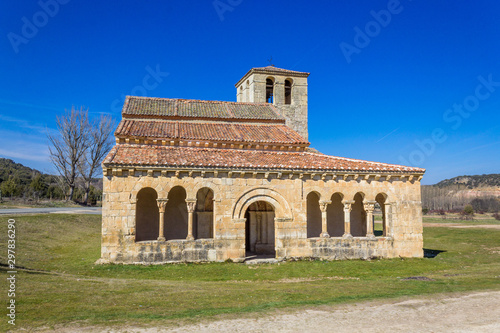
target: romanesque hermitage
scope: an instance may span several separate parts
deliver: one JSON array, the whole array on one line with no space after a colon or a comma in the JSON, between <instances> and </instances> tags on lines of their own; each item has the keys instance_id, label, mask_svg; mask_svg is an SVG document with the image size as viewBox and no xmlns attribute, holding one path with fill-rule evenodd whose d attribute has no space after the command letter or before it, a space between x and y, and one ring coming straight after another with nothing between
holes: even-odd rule
<instances>
[{"instance_id":1,"label":"romanesque hermitage","mask_svg":"<svg viewBox=\"0 0 500 333\"><path fill-rule=\"evenodd\" d=\"M347 259L381 257L423 257L423 250L420 184L425 169L324 155L309 147L307 121L308 114L307 81L309 74L270 66L250 69L236 84L237 102L208 101L128 96L122 109L122 119L115 133L117 143L103 162L104 184L101 263L156 263L235 260L241 261L250 256L263 255L279 258L310 257L329 259ZM374 231L374 208L381 211L383 231Z\"/></svg>"}]
</instances>

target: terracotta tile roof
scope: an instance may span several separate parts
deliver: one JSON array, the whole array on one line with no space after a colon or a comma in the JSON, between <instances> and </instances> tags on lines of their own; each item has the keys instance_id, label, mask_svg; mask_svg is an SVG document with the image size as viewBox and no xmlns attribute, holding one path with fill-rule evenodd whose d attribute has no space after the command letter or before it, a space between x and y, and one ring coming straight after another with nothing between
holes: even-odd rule
<instances>
[{"instance_id":1,"label":"terracotta tile roof","mask_svg":"<svg viewBox=\"0 0 500 333\"><path fill-rule=\"evenodd\" d=\"M307 77L311 74L310 73L290 70L279 68L272 66L268 66L264 67L256 67L249 70L235 85L237 88L245 79L246 81L247 77L254 73L272 74L281 75L288 75L292 77Z\"/></svg>"},{"instance_id":2,"label":"terracotta tile roof","mask_svg":"<svg viewBox=\"0 0 500 333\"><path fill-rule=\"evenodd\" d=\"M159 146L143 145L131 145L121 144L115 146L102 163L107 167L118 166L152 166L175 167L200 167L239 168L279 170L341 171L392 172L412 172L423 173L425 169L337 157L308 152L290 152L255 150L182 147Z\"/></svg>"},{"instance_id":3,"label":"terracotta tile roof","mask_svg":"<svg viewBox=\"0 0 500 333\"><path fill-rule=\"evenodd\" d=\"M255 67L251 69L251 71L258 72L274 73L281 74L288 74L303 75L307 75L307 76L311 73L290 70L280 68L273 66L266 66L264 67Z\"/></svg>"},{"instance_id":4,"label":"terracotta tile roof","mask_svg":"<svg viewBox=\"0 0 500 333\"><path fill-rule=\"evenodd\" d=\"M277 109L272 104L264 103L250 103L234 102L212 101L177 99L160 98L127 96L122 112L123 117L151 117L171 119L221 119L244 120L255 120L277 122L286 122Z\"/></svg>"},{"instance_id":5,"label":"terracotta tile roof","mask_svg":"<svg viewBox=\"0 0 500 333\"><path fill-rule=\"evenodd\" d=\"M278 144L301 145L308 145L308 142L296 132L283 124L253 124L213 122L196 122L174 121L123 119L118 126L114 136L129 138L168 139L177 139L224 142L274 143Z\"/></svg>"}]
</instances>

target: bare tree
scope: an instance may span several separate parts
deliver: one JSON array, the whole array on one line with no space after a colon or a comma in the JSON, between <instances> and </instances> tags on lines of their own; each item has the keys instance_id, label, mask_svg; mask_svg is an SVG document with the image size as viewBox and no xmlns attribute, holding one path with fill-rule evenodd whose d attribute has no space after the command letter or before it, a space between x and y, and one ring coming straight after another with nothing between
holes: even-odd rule
<instances>
[{"instance_id":1,"label":"bare tree","mask_svg":"<svg viewBox=\"0 0 500 333\"><path fill-rule=\"evenodd\" d=\"M69 188L68 200L73 200L73 196L76 183L75 183L78 173L78 166L83 158L88 146L88 131L89 127L88 114L88 110L84 110L82 106L76 110L73 106L70 111L66 110L64 115L56 117L57 128L58 132L56 136L47 131L47 136L50 142L49 147L50 157L57 170L62 177Z\"/></svg>"},{"instance_id":2,"label":"bare tree","mask_svg":"<svg viewBox=\"0 0 500 333\"><path fill-rule=\"evenodd\" d=\"M80 173L84 180L84 186L85 194L84 201L88 206L89 202L89 195L92 179L100 167L100 165L106 154L109 152L113 145L112 137L113 123L111 116L102 115L99 119L91 123L88 133L88 147L86 153L78 165Z\"/></svg>"}]
</instances>

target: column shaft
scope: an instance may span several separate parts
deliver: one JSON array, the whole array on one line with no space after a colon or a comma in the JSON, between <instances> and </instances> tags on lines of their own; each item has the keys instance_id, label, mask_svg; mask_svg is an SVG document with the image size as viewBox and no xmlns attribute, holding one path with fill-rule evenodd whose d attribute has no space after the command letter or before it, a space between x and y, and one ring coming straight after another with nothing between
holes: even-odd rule
<instances>
[{"instance_id":1,"label":"column shaft","mask_svg":"<svg viewBox=\"0 0 500 333\"><path fill-rule=\"evenodd\" d=\"M374 234L373 212L374 208L374 202L368 201L368 202L364 204L364 207L367 214L366 213L367 232L366 236L369 237L375 237Z\"/></svg>"},{"instance_id":2,"label":"column shaft","mask_svg":"<svg viewBox=\"0 0 500 333\"><path fill-rule=\"evenodd\" d=\"M193 215L195 208L196 203L196 199L186 199L187 206L188 210L188 234L186 238L188 240L194 240L193 231Z\"/></svg>"},{"instance_id":3,"label":"column shaft","mask_svg":"<svg viewBox=\"0 0 500 333\"><path fill-rule=\"evenodd\" d=\"M352 204L355 202L353 201L345 201L343 202L344 206L344 232L343 237L346 238L352 237L350 227L351 223L350 222L350 215L352 207Z\"/></svg>"},{"instance_id":4,"label":"column shaft","mask_svg":"<svg viewBox=\"0 0 500 333\"><path fill-rule=\"evenodd\" d=\"M327 206L332 202L330 201L320 201L320 207L322 219L322 231L320 235L320 237L324 238L328 238L331 236L328 234L327 227Z\"/></svg>"},{"instance_id":5,"label":"column shaft","mask_svg":"<svg viewBox=\"0 0 500 333\"><path fill-rule=\"evenodd\" d=\"M160 198L156 200L158 205L159 211L159 235L157 240L160 241L164 241L166 240L164 236L164 216L166 205L168 201L168 199L164 199Z\"/></svg>"}]
</instances>

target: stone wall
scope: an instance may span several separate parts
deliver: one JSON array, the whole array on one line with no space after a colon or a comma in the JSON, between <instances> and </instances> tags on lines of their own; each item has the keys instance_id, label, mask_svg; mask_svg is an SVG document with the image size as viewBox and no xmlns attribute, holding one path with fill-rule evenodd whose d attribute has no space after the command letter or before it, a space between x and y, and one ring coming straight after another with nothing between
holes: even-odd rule
<instances>
[{"instance_id":1,"label":"stone wall","mask_svg":"<svg viewBox=\"0 0 500 333\"><path fill-rule=\"evenodd\" d=\"M223 261L227 259L240 260L245 257L245 214L251 203L264 200L274 208L275 246L277 258L296 257L315 257L329 259L347 259L377 257L423 257L422 221L419 177L391 175L333 175L329 176L273 173L265 172L239 172L205 171L201 172L149 171L132 169L112 176L104 177L103 219L102 224L102 262L141 263L158 263L188 261ZM167 198L170 190L179 185L186 190L186 201L196 199L198 190L205 187L212 189L214 197L212 238L188 240L156 240L136 241L136 227L137 193L144 188L154 189L159 200ZM314 191L319 197L324 213L322 217L327 221L327 208L333 194L338 193L347 206L359 192L367 206L367 213L371 214L369 209L378 194L386 196L386 237L315 237L307 238L307 195Z\"/></svg>"}]
</instances>

